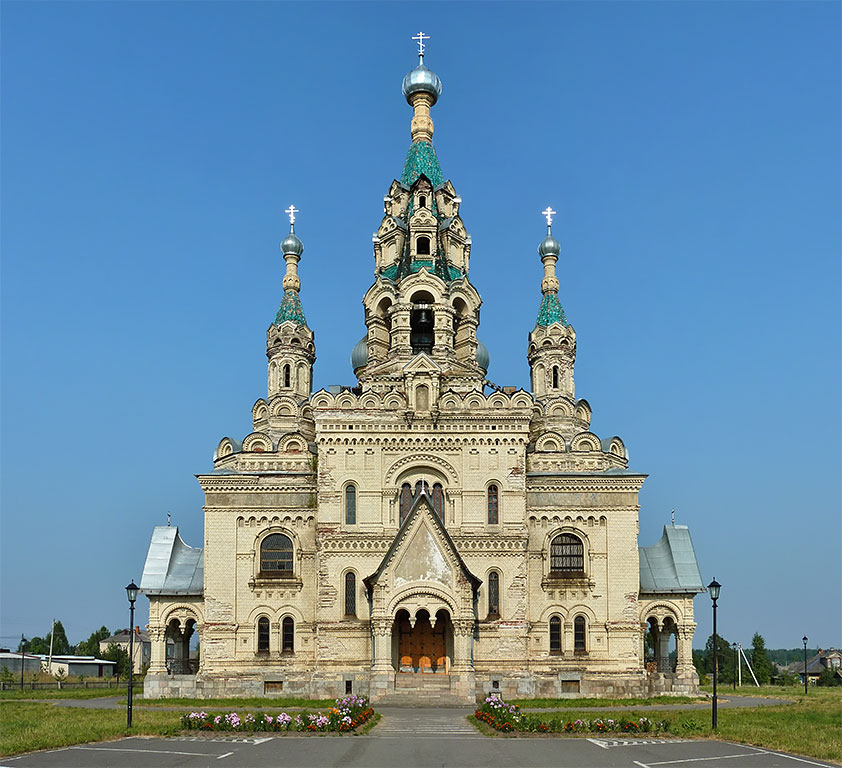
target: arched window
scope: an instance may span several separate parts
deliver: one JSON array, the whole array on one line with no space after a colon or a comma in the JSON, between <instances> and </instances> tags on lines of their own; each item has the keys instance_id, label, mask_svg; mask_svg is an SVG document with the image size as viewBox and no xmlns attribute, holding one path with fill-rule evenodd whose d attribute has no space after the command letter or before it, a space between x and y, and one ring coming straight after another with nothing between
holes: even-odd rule
<instances>
[{"instance_id":1,"label":"arched window","mask_svg":"<svg viewBox=\"0 0 842 768\"><path fill-rule=\"evenodd\" d=\"M559 385L559 375L558 366L553 366L552 373L552 385L554 389L557 389Z\"/></svg>"},{"instance_id":2,"label":"arched window","mask_svg":"<svg viewBox=\"0 0 842 768\"><path fill-rule=\"evenodd\" d=\"M586 644L586 621L584 616L580 615L574 619L574 653L585 653L587 649Z\"/></svg>"},{"instance_id":3,"label":"arched window","mask_svg":"<svg viewBox=\"0 0 842 768\"><path fill-rule=\"evenodd\" d=\"M429 487L427 482L423 480L418 480L415 485L415 489L414 496L417 497L421 492L425 493L429 496Z\"/></svg>"},{"instance_id":4,"label":"arched window","mask_svg":"<svg viewBox=\"0 0 842 768\"><path fill-rule=\"evenodd\" d=\"M283 387L290 387L291 383L291 373L290 364L285 364L283 370Z\"/></svg>"},{"instance_id":5,"label":"arched window","mask_svg":"<svg viewBox=\"0 0 842 768\"><path fill-rule=\"evenodd\" d=\"M498 617L500 613L499 586L499 573L495 571L491 571L488 576L488 617Z\"/></svg>"},{"instance_id":6,"label":"arched window","mask_svg":"<svg viewBox=\"0 0 842 768\"><path fill-rule=\"evenodd\" d=\"M260 548L260 571L262 575L275 576L293 576L293 549L291 539L283 534L277 533L268 535L263 541Z\"/></svg>"},{"instance_id":7,"label":"arched window","mask_svg":"<svg viewBox=\"0 0 842 768\"><path fill-rule=\"evenodd\" d=\"M426 196L420 194L419 199L419 208L426 208Z\"/></svg>"},{"instance_id":8,"label":"arched window","mask_svg":"<svg viewBox=\"0 0 842 768\"><path fill-rule=\"evenodd\" d=\"M442 485L438 483L433 484L432 498L432 502L434 510L441 520L444 520L444 493Z\"/></svg>"},{"instance_id":9,"label":"arched window","mask_svg":"<svg viewBox=\"0 0 842 768\"><path fill-rule=\"evenodd\" d=\"M282 653L290 653L294 652L294 622L292 618L288 616L283 619L282 626Z\"/></svg>"},{"instance_id":10,"label":"arched window","mask_svg":"<svg viewBox=\"0 0 842 768\"><path fill-rule=\"evenodd\" d=\"M346 486L345 493L345 523L351 525L356 523L356 489L354 485L350 484Z\"/></svg>"},{"instance_id":11,"label":"arched window","mask_svg":"<svg viewBox=\"0 0 842 768\"><path fill-rule=\"evenodd\" d=\"M430 238L422 236L417 238L416 245L416 251L418 255L430 255Z\"/></svg>"},{"instance_id":12,"label":"arched window","mask_svg":"<svg viewBox=\"0 0 842 768\"><path fill-rule=\"evenodd\" d=\"M497 485L489 485L487 493L487 510L488 524L495 525L499 523L499 513L498 490Z\"/></svg>"},{"instance_id":13,"label":"arched window","mask_svg":"<svg viewBox=\"0 0 842 768\"><path fill-rule=\"evenodd\" d=\"M580 576L584 574L584 547L582 541L577 537L571 534L562 534L552 539L550 555L550 571L553 575L568 576Z\"/></svg>"},{"instance_id":14,"label":"arched window","mask_svg":"<svg viewBox=\"0 0 842 768\"><path fill-rule=\"evenodd\" d=\"M403 523L411 508L412 502L412 492L411 487L408 483L404 483L401 488L400 497L400 522Z\"/></svg>"},{"instance_id":15,"label":"arched window","mask_svg":"<svg viewBox=\"0 0 842 768\"><path fill-rule=\"evenodd\" d=\"M345 608L344 612L346 616L356 616L356 577L354 572L349 571L345 575L344 583L345 595Z\"/></svg>"},{"instance_id":16,"label":"arched window","mask_svg":"<svg viewBox=\"0 0 842 768\"><path fill-rule=\"evenodd\" d=\"M562 649L561 642L561 620L559 616L554 616L550 618L549 627L549 631L550 653L560 653Z\"/></svg>"},{"instance_id":17,"label":"arched window","mask_svg":"<svg viewBox=\"0 0 842 768\"><path fill-rule=\"evenodd\" d=\"M257 626L257 651L262 653L270 651L270 628L269 619L263 616L258 619Z\"/></svg>"}]
</instances>

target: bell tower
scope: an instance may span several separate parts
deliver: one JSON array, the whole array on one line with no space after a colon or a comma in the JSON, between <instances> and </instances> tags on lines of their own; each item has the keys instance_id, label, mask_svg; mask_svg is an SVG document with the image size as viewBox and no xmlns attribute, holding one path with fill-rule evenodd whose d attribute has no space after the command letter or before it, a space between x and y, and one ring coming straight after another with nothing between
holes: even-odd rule
<instances>
[{"instance_id":1,"label":"bell tower","mask_svg":"<svg viewBox=\"0 0 842 768\"><path fill-rule=\"evenodd\" d=\"M403 383L409 403L414 403L411 380L422 366L434 378L446 376L446 388L456 391L482 391L489 362L487 350L476 337L481 299L468 277L471 244L460 215L461 200L450 182L445 180L432 141L434 127L430 112L442 93L441 79L424 64L425 35L417 36L419 63L403 80L402 93L414 111L410 126L411 142L400 179L393 181L384 200L384 216L373 238L375 281L363 299L367 332L352 351L351 364L362 388L385 391ZM432 383L430 410L440 389L438 380ZM425 363L415 360L424 355Z\"/></svg>"},{"instance_id":2,"label":"bell tower","mask_svg":"<svg viewBox=\"0 0 842 768\"><path fill-rule=\"evenodd\" d=\"M549 207L543 213L547 221L547 235L537 249L544 267L544 275L541 286L543 296L534 330L529 335L528 361L531 371L532 391L537 400L563 397L573 402L575 398L574 381L574 368L576 349L575 331L568 322L558 296L559 282L556 276L556 267L561 248L560 244L552 235L552 217L556 212Z\"/></svg>"},{"instance_id":3,"label":"bell tower","mask_svg":"<svg viewBox=\"0 0 842 768\"><path fill-rule=\"evenodd\" d=\"M281 250L286 263L286 273L283 280L283 298L275 319L267 331L268 385L268 394L270 398L276 395L291 395L299 401L308 398L312 391L312 369L316 358L313 332L307 325L299 295L300 285L297 269L303 250L303 244L294 231L295 214L299 211L291 205L286 211L290 221L290 234L281 242Z\"/></svg>"}]
</instances>

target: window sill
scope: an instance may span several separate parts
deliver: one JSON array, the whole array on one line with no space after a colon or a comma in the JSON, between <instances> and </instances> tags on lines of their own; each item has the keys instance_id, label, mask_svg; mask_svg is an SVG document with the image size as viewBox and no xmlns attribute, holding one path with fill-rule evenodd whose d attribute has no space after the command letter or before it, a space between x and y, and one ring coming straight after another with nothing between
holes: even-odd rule
<instances>
[{"instance_id":1,"label":"window sill","mask_svg":"<svg viewBox=\"0 0 842 768\"><path fill-rule=\"evenodd\" d=\"M303 581L299 578L292 575L272 575L261 573L249 580L248 585L252 590L269 588L276 589L289 589L300 590L303 586Z\"/></svg>"}]
</instances>

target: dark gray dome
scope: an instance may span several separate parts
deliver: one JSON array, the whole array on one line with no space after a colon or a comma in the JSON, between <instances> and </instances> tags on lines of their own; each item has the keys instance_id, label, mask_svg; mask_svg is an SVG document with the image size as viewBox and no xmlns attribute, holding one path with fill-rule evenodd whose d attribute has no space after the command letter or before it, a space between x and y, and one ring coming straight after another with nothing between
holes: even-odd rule
<instances>
[{"instance_id":1,"label":"dark gray dome","mask_svg":"<svg viewBox=\"0 0 842 768\"><path fill-rule=\"evenodd\" d=\"M539 246L538 252L541 257L552 255L558 257L560 253L561 247L558 241L554 238L549 231L546 237Z\"/></svg>"},{"instance_id":2,"label":"dark gray dome","mask_svg":"<svg viewBox=\"0 0 842 768\"><path fill-rule=\"evenodd\" d=\"M422 64L424 63L420 63L417 67L411 71L404 77L402 85L402 92L408 101L413 93L424 92L430 94L433 98L434 105L442 91L442 85L441 81L437 75Z\"/></svg>"},{"instance_id":3,"label":"dark gray dome","mask_svg":"<svg viewBox=\"0 0 842 768\"><path fill-rule=\"evenodd\" d=\"M367 335L360 339L354 347L351 354L351 361L352 369L356 371L359 368L366 365L368 361L368 352Z\"/></svg>"},{"instance_id":4,"label":"dark gray dome","mask_svg":"<svg viewBox=\"0 0 842 768\"><path fill-rule=\"evenodd\" d=\"M294 255L301 256L304 248L302 243L295 233L293 227L291 226L290 234L281 242L281 250L284 255Z\"/></svg>"},{"instance_id":5,"label":"dark gray dome","mask_svg":"<svg viewBox=\"0 0 842 768\"><path fill-rule=\"evenodd\" d=\"M487 347L479 340L477 340L476 360L480 367L487 372L490 362L490 357Z\"/></svg>"}]
</instances>

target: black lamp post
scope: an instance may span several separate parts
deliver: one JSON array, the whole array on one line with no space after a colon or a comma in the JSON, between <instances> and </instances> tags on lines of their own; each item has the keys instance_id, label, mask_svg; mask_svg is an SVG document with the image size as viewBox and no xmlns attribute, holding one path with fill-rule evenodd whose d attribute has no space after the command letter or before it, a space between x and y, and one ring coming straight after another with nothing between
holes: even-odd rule
<instances>
[{"instance_id":1,"label":"black lamp post","mask_svg":"<svg viewBox=\"0 0 842 768\"><path fill-rule=\"evenodd\" d=\"M713 610L713 647L714 653L713 676L712 722L712 727L715 731L717 727L717 684L718 662L717 613L717 601L719 597L721 586L715 579L707 586L712 600Z\"/></svg>"},{"instance_id":2,"label":"black lamp post","mask_svg":"<svg viewBox=\"0 0 842 768\"><path fill-rule=\"evenodd\" d=\"M134 629L134 610L139 588L133 581L126 587L127 596L130 604L130 625L129 630L130 634L129 647L129 673L128 688L127 711L127 728L131 728L132 724L133 684L133 651Z\"/></svg>"},{"instance_id":3,"label":"black lamp post","mask_svg":"<svg viewBox=\"0 0 842 768\"><path fill-rule=\"evenodd\" d=\"M740 662L737 650L737 645L735 641L732 644L734 650L735 658L735 664L733 676L733 688L736 692L737 678L737 673L738 667Z\"/></svg>"},{"instance_id":4,"label":"black lamp post","mask_svg":"<svg viewBox=\"0 0 842 768\"><path fill-rule=\"evenodd\" d=\"M804 683L805 695L807 695L808 691L807 662L807 647L808 639L806 635L802 638L804 653Z\"/></svg>"}]
</instances>

